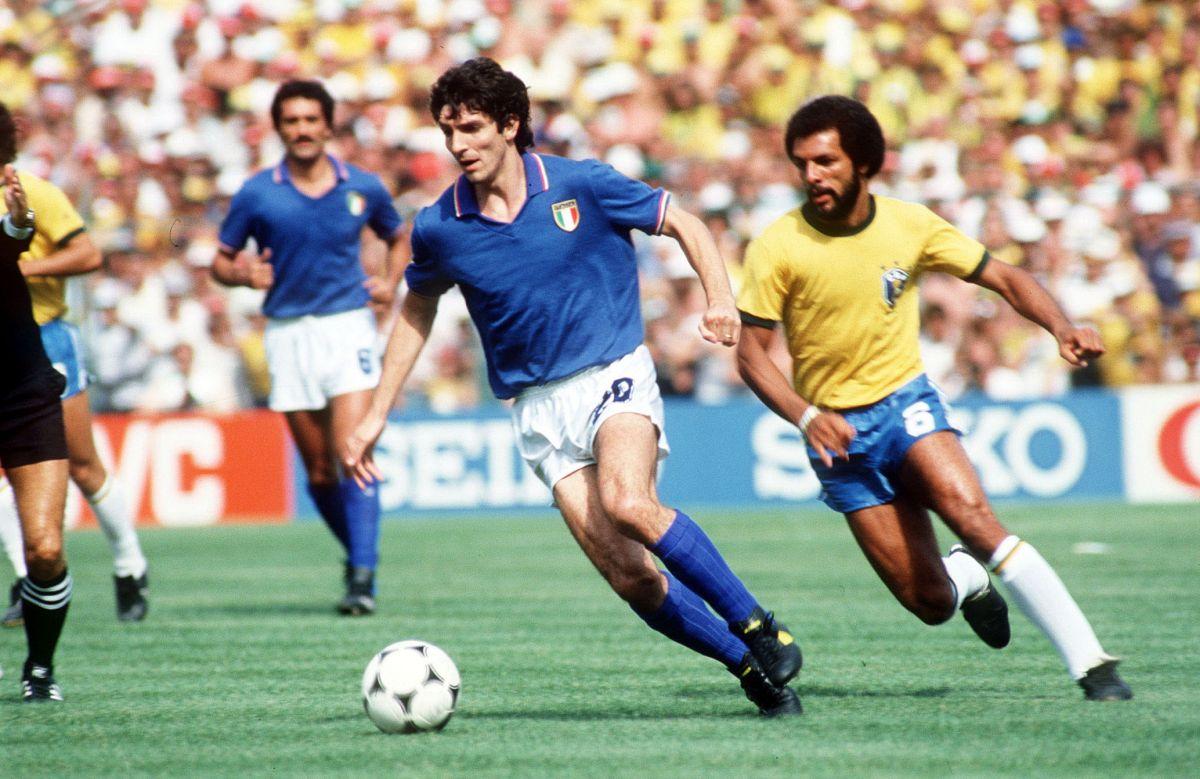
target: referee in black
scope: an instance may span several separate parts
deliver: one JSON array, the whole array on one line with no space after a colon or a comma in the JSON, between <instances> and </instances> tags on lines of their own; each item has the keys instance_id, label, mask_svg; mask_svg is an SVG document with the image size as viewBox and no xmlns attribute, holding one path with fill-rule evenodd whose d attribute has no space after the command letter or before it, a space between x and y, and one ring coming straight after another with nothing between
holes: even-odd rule
<instances>
[{"instance_id":1,"label":"referee in black","mask_svg":"<svg viewBox=\"0 0 1200 779\"><path fill-rule=\"evenodd\" d=\"M8 212L0 222L0 461L14 492L22 529L28 574L21 584L28 654L22 673L22 700L26 702L63 701L62 693L53 676L53 657L71 599L72 583L63 552L63 525L68 474L68 462L60 397L66 379L52 367L44 351L38 327L33 319L30 295L18 265L18 257L27 248L34 231L34 216L12 164L3 166L4 201Z\"/></svg>"}]
</instances>

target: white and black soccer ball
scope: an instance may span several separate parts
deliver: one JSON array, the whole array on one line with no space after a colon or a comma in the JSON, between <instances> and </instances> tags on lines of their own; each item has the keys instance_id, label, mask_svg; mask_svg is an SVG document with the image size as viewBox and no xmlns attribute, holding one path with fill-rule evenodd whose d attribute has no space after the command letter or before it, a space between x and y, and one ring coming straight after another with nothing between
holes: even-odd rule
<instances>
[{"instance_id":1,"label":"white and black soccer ball","mask_svg":"<svg viewBox=\"0 0 1200 779\"><path fill-rule=\"evenodd\" d=\"M445 726L454 713L461 686L460 673L451 658L439 647L421 640L405 640L387 646L372 658L365 670L362 681L363 704L368 717L384 733L408 733L439 730Z\"/></svg>"}]
</instances>

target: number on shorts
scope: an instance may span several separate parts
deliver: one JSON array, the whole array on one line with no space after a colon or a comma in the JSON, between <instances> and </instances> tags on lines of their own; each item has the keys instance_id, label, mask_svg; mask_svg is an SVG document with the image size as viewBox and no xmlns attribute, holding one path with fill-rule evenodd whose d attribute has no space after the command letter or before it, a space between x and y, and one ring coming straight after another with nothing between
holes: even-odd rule
<instances>
[{"instance_id":1,"label":"number on shorts","mask_svg":"<svg viewBox=\"0 0 1200 779\"><path fill-rule=\"evenodd\" d=\"M928 403L919 400L905 409L902 413L905 423L906 430L910 436L917 437L933 431L936 426L936 423Z\"/></svg>"},{"instance_id":2,"label":"number on shorts","mask_svg":"<svg viewBox=\"0 0 1200 779\"><path fill-rule=\"evenodd\" d=\"M370 349L364 349L359 349L357 353L359 361L360 367L365 374L370 374L372 371L372 354Z\"/></svg>"}]
</instances>

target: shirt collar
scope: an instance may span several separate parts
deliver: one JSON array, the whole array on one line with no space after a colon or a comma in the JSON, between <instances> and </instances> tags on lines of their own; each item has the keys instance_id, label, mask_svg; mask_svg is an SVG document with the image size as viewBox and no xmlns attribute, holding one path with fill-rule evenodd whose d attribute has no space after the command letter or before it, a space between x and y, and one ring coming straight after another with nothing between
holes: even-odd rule
<instances>
[{"instance_id":1,"label":"shirt collar","mask_svg":"<svg viewBox=\"0 0 1200 779\"><path fill-rule=\"evenodd\" d=\"M290 173L285 158L278 163L273 170L273 180L275 184L291 183ZM334 167L339 182L348 180L350 175L349 170L345 162L329 154L325 155Z\"/></svg>"},{"instance_id":2,"label":"shirt collar","mask_svg":"<svg viewBox=\"0 0 1200 779\"><path fill-rule=\"evenodd\" d=\"M527 188L527 199L546 191L550 188L549 178L543 161L539 155L532 153L522 153L522 160L525 172ZM456 217L461 218L467 215L480 215L480 209L472 186L463 174L454 183L453 196Z\"/></svg>"}]
</instances>

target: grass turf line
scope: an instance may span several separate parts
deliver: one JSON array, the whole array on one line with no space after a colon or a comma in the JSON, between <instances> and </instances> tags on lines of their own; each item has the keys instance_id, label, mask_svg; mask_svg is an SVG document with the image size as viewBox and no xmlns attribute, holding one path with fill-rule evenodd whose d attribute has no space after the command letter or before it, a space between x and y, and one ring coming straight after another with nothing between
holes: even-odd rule
<instances>
[{"instance_id":1,"label":"grass turf line","mask_svg":"<svg viewBox=\"0 0 1200 779\"><path fill-rule=\"evenodd\" d=\"M68 701L61 706L23 706L16 701L24 641L21 630L0 631L0 774L16 776L166 774L608 776L614 773L780 775L847 773L882 775L1184 775L1193 771L1200 732L1200 695L1194 683L1198 665L1194 506L1071 506L1002 508L1007 525L1039 546L1080 602L1108 650L1128 658L1122 670L1138 696L1129 704L1086 704L1046 640L1013 609L1013 645L999 653L982 646L962 620L927 629L894 602L859 553L841 519L829 511L695 513L754 593L794 629L807 659L798 683L807 715L783 722L761 721L726 671L648 631L597 577L556 517L386 522L377 617L350 621L332 613L340 591L340 557L325 529L317 524L146 531L142 538L151 562L151 612L145 624L119 626L114 616L108 551L99 532L71 533L67 544L77 592L60 650L57 672ZM423 638L446 648L462 670L464 689L457 715L442 734L385 737L363 715L357 688L362 669L375 650L402 638ZM1071 551L1078 541L1108 544L1108 554L1082 556Z\"/></svg>"}]
</instances>

